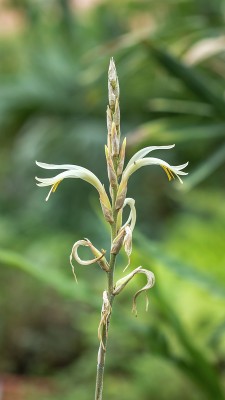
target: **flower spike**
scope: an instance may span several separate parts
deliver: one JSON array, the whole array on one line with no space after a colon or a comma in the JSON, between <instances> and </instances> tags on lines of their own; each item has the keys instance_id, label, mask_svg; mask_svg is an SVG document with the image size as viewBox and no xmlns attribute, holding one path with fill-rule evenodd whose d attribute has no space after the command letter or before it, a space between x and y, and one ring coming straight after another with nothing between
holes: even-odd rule
<instances>
[{"instance_id":1,"label":"flower spike","mask_svg":"<svg viewBox=\"0 0 225 400\"><path fill-rule=\"evenodd\" d=\"M107 131L107 142L105 148L105 152L109 184L110 200L103 184L93 172L81 166L68 164L58 165L36 162L39 167L48 170L60 170L57 174L49 178L36 178L38 187L50 186L46 201L48 200L51 194L55 192L62 181L67 178L79 178L94 186L97 191L105 220L110 223L111 237L110 256L108 262L105 256L105 250L99 250L86 238L78 241L73 245L70 257L70 262L75 279L77 281L73 259L81 265L91 265L97 262L107 277L107 290L103 290L103 299L100 322L98 329L98 337L100 342L97 360L97 371L95 399L102 400L104 366L109 326L114 296L118 295L133 278L136 274L144 274L148 282L134 294L132 311L137 317L137 298L143 291L146 295L146 312L148 308L147 290L153 287L156 279L152 272L140 266L115 283L114 276L116 258L123 246L128 259L128 263L124 270L130 265L132 250L133 231L136 223L136 211L134 199L127 197L128 181L132 174L142 167L149 165L159 165L164 171L170 181L177 177L182 184L181 178L187 174L184 170L188 163L174 166L161 159L147 156L154 150L170 150L176 145L154 146L148 146L135 153L124 168L126 148L126 137L121 142L120 115L120 88L115 63L111 57L108 72L108 106L106 111ZM80 246L88 247L95 258L85 260L78 255ZM124 222L123 217L124 208L128 205L130 209L128 217Z\"/></svg>"}]
</instances>

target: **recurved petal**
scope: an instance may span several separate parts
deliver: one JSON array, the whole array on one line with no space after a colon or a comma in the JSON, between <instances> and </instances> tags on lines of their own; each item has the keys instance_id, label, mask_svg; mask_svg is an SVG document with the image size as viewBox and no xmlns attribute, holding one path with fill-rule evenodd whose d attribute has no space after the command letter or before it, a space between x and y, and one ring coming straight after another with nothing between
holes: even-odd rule
<instances>
[{"instance_id":1,"label":"recurved petal","mask_svg":"<svg viewBox=\"0 0 225 400\"><path fill-rule=\"evenodd\" d=\"M187 175L187 173L182 171L180 171L188 165L188 163L187 163L177 166L172 166L163 160L161 159L149 157L150 158L146 158L138 160L133 164L126 170L124 171L123 175L122 180L127 181L128 181L129 178L135 171L144 166L151 165L158 165L162 167L166 170L171 171L177 176L181 183L183 183L181 179L180 180L179 175Z\"/></svg>"},{"instance_id":2,"label":"recurved petal","mask_svg":"<svg viewBox=\"0 0 225 400\"><path fill-rule=\"evenodd\" d=\"M142 149L135 153L130 160L127 165L125 170L135 162L138 160L143 158L152 151L156 150L169 149L173 148L175 145L174 143L173 145L161 146L149 146Z\"/></svg>"},{"instance_id":3,"label":"recurved petal","mask_svg":"<svg viewBox=\"0 0 225 400\"><path fill-rule=\"evenodd\" d=\"M83 167L81 167L76 165L66 164L54 165L56 164L49 164L36 161L36 165L37 165L42 168L45 169L51 169L49 170L56 169L66 169L64 170L71 169L79 169Z\"/></svg>"},{"instance_id":4,"label":"recurved petal","mask_svg":"<svg viewBox=\"0 0 225 400\"><path fill-rule=\"evenodd\" d=\"M142 292L146 292L146 291L154 286L155 282L155 277L153 273L150 271L142 268L140 269L139 269L137 273L140 273L145 274L145 275L147 279L147 284L142 288L138 291L136 292L133 298L133 303L132 312L134 312L137 317L137 311L136 302L137 298ZM146 296L146 312L148 309L148 299Z\"/></svg>"},{"instance_id":5,"label":"recurved petal","mask_svg":"<svg viewBox=\"0 0 225 400\"><path fill-rule=\"evenodd\" d=\"M147 284L142 288L138 291L135 294L133 298L133 303L132 312L135 312L136 317L137 316L137 312L136 303L137 298L142 292L146 292L146 291L154 286L155 282L155 277L153 273L151 271L144 269L140 266L134 270L123 278L116 282L116 285L115 285L113 294L116 295L120 293L123 289L136 274L140 273L145 274L145 275L147 279ZM146 312L147 310L148 304L148 300L146 297Z\"/></svg>"},{"instance_id":6,"label":"recurved petal","mask_svg":"<svg viewBox=\"0 0 225 400\"><path fill-rule=\"evenodd\" d=\"M128 218L126 222L123 226L124 229L130 222L130 228L132 232L134 228L136 223L136 215L135 200L131 198L126 198L123 205L123 209L126 205L129 205L130 207L130 213Z\"/></svg>"},{"instance_id":7,"label":"recurved petal","mask_svg":"<svg viewBox=\"0 0 225 400\"><path fill-rule=\"evenodd\" d=\"M80 178L80 175L78 170L67 170L69 171L65 171L51 178L43 178L35 177L35 178L39 183L36 185L41 186L48 186L53 185L58 182L61 181L66 178Z\"/></svg>"},{"instance_id":8,"label":"recurved petal","mask_svg":"<svg viewBox=\"0 0 225 400\"><path fill-rule=\"evenodd\" d=\"M107 271L108 271L108 264L104 256L105 252L103 251L101 252L96 248L93 245L88 239L84 239L86 240L80 240L76 242L75 243L72 248L72 250L70 256L70 262L74 276L77 282L74 266L72 262L73 257L79 264L88 266L97 262L100 264L101 268ZM95 257L94 259L84 260L79 257L78 252L78 248L81 246L89 247Z\"/></svg>"},{"instance_id":9,"label":"recurved petal","mask_svg":"<svg viewBox=\"0 0 225 400\"><path fill-rule=\"evenodd\" d=\"M94 186L98 191L100 195L100 197L106 195L104 188L97 176L89 170L83 167L74 165L71 166L66 164L65 165L61 165L55 166L57 165L41 163L37 162L37 165L41 167L41 168L50 169L67 169L67 170L53 177L49 178L40 178L36 177L36 179L39 183L38 182L38 186L47 186L54 185L59 182L66 178L79 178L86 181L87 182Z\"/></svg>"}]
</instances>

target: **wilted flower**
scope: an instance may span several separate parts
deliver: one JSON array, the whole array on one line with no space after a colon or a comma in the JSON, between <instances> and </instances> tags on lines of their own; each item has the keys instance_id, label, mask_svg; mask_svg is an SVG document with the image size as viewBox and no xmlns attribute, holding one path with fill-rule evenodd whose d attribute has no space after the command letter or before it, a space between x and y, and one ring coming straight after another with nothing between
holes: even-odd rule
<instances>
[{"instance_id":1,"label":"wilted flower","mask_svg":"<svg viewBox=\"0 0 225 400\"><path fill-rule=\"evenodd\" d=\"M141 273L145 275L147 279L147 284L142 288L136 292L133 298L133 306L132 311L135 312L136 317L137 315L136 300L140 293L145 292L149 289L153 287L155 283L155 277L153 273L151 271L144 269L140 266L139 267L132 271L132 272L116 282L116 284L114 288L114 295L115 295L119 294L135 275ZM148 299L146 296L146 312L148 308Z\"/></svg>"},{"instance_id":2,"label":"wilted flower","mask_svg":"<svg viewBox=\"0 0 225 400\"><path fill-rule=\"evenodd\" d=\"M109 271L109 266L107 261L104 256L106 251L102 250L101 252L87 239L84 240L80 240L76 242L75 243L72 248L72 250L70 256L70 262L75 279L77 280L73 263L72 264L72 260L73 256L74 258L79 264L84 265L90 265L96 263L97 261L101 268L107 272ZM78 252L78 248L81 246L89 247L95 257L94 259L88 260L83 260L79 257Z\"/></svg>"}]
</instances>

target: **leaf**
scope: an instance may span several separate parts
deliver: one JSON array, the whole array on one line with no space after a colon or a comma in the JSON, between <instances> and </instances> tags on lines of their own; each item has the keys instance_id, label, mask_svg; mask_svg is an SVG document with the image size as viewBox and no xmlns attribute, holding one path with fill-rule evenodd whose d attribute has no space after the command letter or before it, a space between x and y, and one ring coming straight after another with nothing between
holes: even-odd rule
<instances>
[{"instance_id":1,"label":"leaf","mask_svg":"<svg viewBox=\"0 0 225 400\"><path fill-rule=\"evenodd\" d=\"M194 93L200 98L213 106L217 114L224 119L224 111L225 103L222 97L223 96L219 97L210 86L208 81L204 79L202 73L201 75L195 70L189 67L174 56L170 53L156 46L149 42L146 42L146 45L153 55L162 66L166 68L168 72L169 72L177 78L179 78L186 86L190 90Z\"/></svg>"},{"instance_id":2,"label":"leaf","mask_svg":"<svg viewBox=\"0 0 225 400\"><path fill-rule=\"evenodd\" d=\"M128 135L128 146L136 145L143 146L150 142L157 141L157 143L170 143L187 142L199 140L214 140L220 137L225 137L225 123L220 122L204 124L199 124L186 119L184 118L176 117L174 118L162 118L158 120L151 122L146 123L141 125Z\"/></svg>"},{"instance_id":3,"label":"leaf","mask_svg":"<svg viewBox=\"0 0 225 400\"><path fill-rule=\"evenodd\" d=\"M198 116L213 117L213 110L212 106L206 103L194 101L189 101L180 99L166 98L154 98L149 101L149 108L151 112L158 112L169 113L194 115Z\"/></svg>"},{"instance_id":4,"label":"leaf","mask_svg":"<svg viewBox=\"0 0 225 400\"><path fill-rule=\"evenodd\" d=\"M182 324L174 309L170 304L169 299L165 298L157 286L155 289L155 293L160 310L164 318L173 330L180 343L187 353L188 359L183 359L176 357L171 357L173 362L199 386L209 400L214 399L223 400L224 398L223 393L217 374L212 366L202 353L193 343L191 339L186 332L185 328Z\"/></svg>"},{"instance_id":5,"label":"leaf","mask_svg":"<svg viewBox=\"0 0 225 400\"><path fill-rule=\"evenodd\" d=\"M159 245L150 241L146 239L144 235L136 231L135 233L136 245L137 243L136 249L138 249L139 253L143 255L148 258L160 263L163 268L167 268L181 278L193 283L199 287L204 289L208 291L212 295L224 298L225 296L225 286L214 279L211 275L201 272L190 265L182 261L172 257L165 252Z\"/></svg>"},{"instance_id":6,"label":"leaf","mask_svg":"<svg viewBox=\"0 0 225 400\"><path fill-rule=\"evenodd\" d=\"M182 190L187 191L191 190L191 189L204 180L210 175L219 167L224 163L225 159L225 143L223 146L219 147L219 149L218 150L214 152L212 156L208 158L196 168L196 170L189 175L189 176L185 181L185 187L182 187Z\"/></svg>"},{"instance_id":7,"label":"leaf","mask_svg":"<svg viewBox=\"0 0 225 400\"><path fill-rule=\"evenodd\" d=\"M46 266L45 268L36 266L31 263L24 258L18 253L7 250L0 249L0 266L10 267L16 270L22 271L30 275L34 278L45 284L50 286L63 296L84 302L87 302L87 290L84 284L81 283L78 285L75 284L73 279L68 278L57 270L51 270ZM95 304L94 298L93 300L94 304Z\"/></svg>"},{"instance_id":8,"label":"leaf","mask_svg":"<svg viewBox=\"0 0 225 400\"><path fill-rule=\"evenodd\" d=\"M206 60L207 59L219 54L220 53L224 53L225 45L225 36L223 35L224 36L219 36L207 38L204 38L198 41L191 46L188 50L184 56L185 60L189 65L198 64Z\"/></svg>"}]
</instances>

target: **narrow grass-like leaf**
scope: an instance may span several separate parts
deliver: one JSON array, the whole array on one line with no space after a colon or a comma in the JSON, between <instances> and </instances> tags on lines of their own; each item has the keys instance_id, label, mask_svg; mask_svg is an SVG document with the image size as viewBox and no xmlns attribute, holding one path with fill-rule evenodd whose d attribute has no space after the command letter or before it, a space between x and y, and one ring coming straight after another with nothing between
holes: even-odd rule
<instances>
[{"instance_id":1,"label":"narrow grass-like leaf","mask_svg":"<svg viewBox=\"0 0 225 400\"><path fill-rule=\"evenodd\" d=\"M24 272L28 274L42 283L46 284L54 289L60 294L67 298L75 299L81 301L87 302L86 289L85 285L81 282L79 285L75 285L74 281L64 275L57 270L50 269L46 266L45 268L36 266L17 253L12 251L0 249L0 267L13 268L16 270ZM92 302L95 302L94 298Z\"/></svg>"},{"instance_id":2,"label":"narrow grass-like leaf","mask_svg":"<svg viewBox=\"0 0 225 400\"><path fill-rule=\"evenodd\" d=\"M172 257L165 252L159 245L150 241L146 239L144 235L136 231L135 234L136 249L148 259L152 259L159 263L161 267L167 268L178 276L185 280L193 283L199 287L204 289L208 291L212 295L224 298L225 296L225 285L215 280L212 276L205 273L201 272L190 265L182 261Z\"/></svg>"},{"instance_id":3,"label":"narrow grass-like leaf","mask_svg":"<svg viewBox=\"0 0 225 400\"><path fill-rule=\"evenodd\" d=\"M185 328L182 324L174 309L170 304L168 299L161 292L157 286L155 289L155 294L157 297L157 302L163 317L173 330L175 335L187 354L189 359L182 359L177 357L173 360L176 364L182 370L199 386L206 397L205 398L209 400L213 399L224 400L223 392L219 380L213 367L198 348L193 343L191 339L186 332Z\"/></svg>"},{"instance_id":4,"label":"narrow grass-like leaf","mask_svg":"<svg viewBox=\"0 0 225 400\"><path fill-rule=\"evenodd\" d=\"M199 124L189 119L189 121L184 118L179 118L164 118L151 122L146 123L141 125L128 135L128 146L134 145L143 146L157 140L159 144L163 143L172 142L170 143L186 142L198 140L213 140L221 137L225 137L225 123L220 122L204 124L203 123Z\"/></svg>"},{"instance_id":5,"label":"narrow grass-like leaf","mask_svg":"<svg viewBox=\"0 0 225 400\"><path fill-rule=\"evenodd\" d=\"M184 190L187 191L191 189L208 177L210 175L219 167L225 162L225 143L223 146L219 147L219 149L218 150L214 152L212 156L208 158L201 164L197 168L185 181L185 185Z\"/></svg>"},{"instance_id":6,"label":"narrow grass-like leaf","mask_svg":"<svg viewBox=\"0 0 225 400\"><path fill-rule=\"evenodd\" d=\"M186 65L184 63L168 52L156 46L149 42L146 42L147 47L160 64L164 67L173 75L181 80L186 86L190 90L194 93L200 98L213 106L215 111L218 115L224 119L224 113L225 103L222 97L223 96L219 97L210 86L209 82L203 78L202 74L200 75L197 71Z\"/></svg>"}]
</instances>

